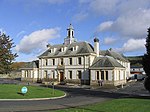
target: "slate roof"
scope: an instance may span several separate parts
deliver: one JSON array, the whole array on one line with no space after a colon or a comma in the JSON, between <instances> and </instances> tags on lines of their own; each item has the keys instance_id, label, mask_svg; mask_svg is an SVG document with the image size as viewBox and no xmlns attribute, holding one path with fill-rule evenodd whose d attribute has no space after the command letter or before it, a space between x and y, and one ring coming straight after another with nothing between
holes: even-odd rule
<instances>
[{"instance_id":1,"label":"slate roof","mask_svg":"<svg viewBox=\"0 0 150 112\"><path fill-rule=\"evenodd\" d=\"M96 57L93 62L92 66L89 68L91 69L103 67L111 67L115 68L113 67L125 68L123 66L112 57L108 56L104 56L100 57Z\"/></svg>"},{"instance_id":2,"label":"slate roof","mask_svg":"<svg viewBox=\"0 0 150 112\"><path fill-rule=\"evenodd\" d=\"M20 68L23 69L28 69L39 68L39 61L37 59L36 61L28 62L27 61L23 67Z\"/></svg>"},{"instance_id":3,"label":"slate roof","mask_svg":"<svg viewBox=\"0 0 150 112\"><path fill-rule=\"evenodd\" d=\"M38 58L45 57L57 57L66 56L70 56L83 55L89 53L89 54L91 53L95 53L94 50L93 46L90 44L86 42L75 42L73 43L72 43L68 45L61 44L57 45L50 46L50 48L44 52L44 53L39 56L38 57ZM67 47L66 51L62 52L61 53L61 48L63 47ZM50 53L50 50L54 48L56 48L56 51L54 53ZM78 46L78 49L74 51L72 51L73 47L75 47Z\"/></svg>"},{"instance_id":4,"label":"slate roof","mask_svg":"<svg viewBox=\"0 0 150 112\"><path fill-rule=\"evenodd\" d=\"M125 61L125 62L129 62L124 56L114 51L110 50L102 50L104 51L100 51L100 55L106 56L110 56L118 60Z\"/></svg>"}]
</instances>

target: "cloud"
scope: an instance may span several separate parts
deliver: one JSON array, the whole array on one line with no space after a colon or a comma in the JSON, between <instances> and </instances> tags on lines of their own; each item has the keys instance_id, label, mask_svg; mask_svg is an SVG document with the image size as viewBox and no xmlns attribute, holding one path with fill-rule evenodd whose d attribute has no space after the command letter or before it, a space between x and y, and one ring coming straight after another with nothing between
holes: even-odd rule
<instances>
[{"instance_id":1,"label":"cloud","mask_svg":"<svg viewBox=\"0 0 150 112\"><path fill-rule=\"evenodd\" d=\"M118 15L123 14L130 11L136 10L141 8L148 9L150 5L150 1L148 0L79 0L79 2L82 6L83 5L87 4L87 8L89 8L89 13L91 10L92 14L94 12L95 14L104 15L109 15L113 16L111 15L115 16L116 14Z\"/></svg>"},{"instance_id":2,"label":"cloud","mask_svg":"<svg viewBox=\"0 0 150 112\"><path fill-rule=\"evenodd\" d=\"M111 27L111 31L112 30L116 32L121 33L119 34L125 37L141 38L145 38L147 31L146 33L148 26L149 28L150 22L150 9L148 10L144 10L140 9L138 10L129 12L129 13L122 15L119 17L118 17L116 21L115 20Z\"/></svg>"},{"instance_id":3,"label":"cloud","mask_svg":"<svg viewBox=\"0 0 150 112\"><path fill-rule=\"evenodd\" d=\"M110 32L110 31L118 34L120 37L125 38L145 38L147 29L149 27L150 23L150 0L123 0L125 1L117 0L90 0L92 1L86 0L79 0L80 5L82 5L81 7L85 5L86 5L87 9L83 10L91 16L93 16L93 14L96 14L98 18L102 16L105 17L109 17L109 21L104 21L104 22L97 25L97 33L100 32Z\"/></svg>"},{"instance_id":4,"label":"cloud","mask_svg":"<svg viewBox=\"0 0 150 112\"><path fill-rule=\"evenodd\" d=\"M90 2L92 1L90 0L79 0L79 4L91 3Z\"/></svg>"},{"instance_id":5,"label":"cloud","mask_svg":"<svg viewBox=\"0 0 150 112\"><path fill-rule=\"evenodd\" d=\"M49 2L47 3L54 4L61 4L67 2L69 0L46 0ZM44 0L42 0L42 1L43 1Z\"/></svg>"},{"instance_id":6,"label":"cloud","mask_svg":"<svg viewBox=\"0 0 150 112\"><path fill-rule=\"evenodd\" d=\"M130 0L126 1L126 0L123 1L124 0L120 1L120 3L116 6L117 8L117 12L120 12L118 13L123 14L127 12L139 10L137 9L146 9L150 8L149 5L150 7L150 1L148 0Z\"/></svg>"},{"instance_id":7,"label":"cloud","mask_svg":"<svg viewBox=\"0 0 150 112\"><path fill-rule=\"evenodd\" d=\"M127 52L131 52L144 50L145 48L145 43L146 43L145 39L130 39L125 43L124 44L122 48L115 49L119 52L123 52L121 53Z\"/></svg>"},{"instance_id":8,"label":"cloud","mask_svg":"<svg viewBox=\"0 0 150 112\"><path fill-rule=\"evenodd\" d=\"M120 35L120 37L135 38L145 38L147 31L146 33L148 26L149 28L150 22L150 8L149 10L145 10L139 9L140 10L132 11L130 12L120 16L114 21L108 21L104 22L99 25L98 24L97 31L100 32L109 32L111 31L116 33Z\"/></svg>"},{"instance_id":9,"label":"cloud","mask_svg":"<svg viewBox=\"0 0 150 112\"><path fill-rule=\"evenodd\" d=\"M75 21L81 21L87 18L88 17L88 13L85 13L81 12L77 14L73 17L74 22Z\"/></svg>"},{"instance_id":10,"label":"cloud","mask_svg":"<svg viewBox=\"0 0 150 112\"><path fill-rule=\"evenodd\" d=\"M108 44L113 44L118 40L112 37L107 37L105 38L104 39L104 44L110 45Z\"/></svg>"},{"instance_id":11,"label":"cloud","mask_svg":"<svg viewBox=\"0 0 150 112\"><path fill-rule=\"evenodd\" d=\"M97 28L97 32L100 32L108 30L112 25L113 23L113 21L108 21L101 23Z\"/></svg>"},{"instance_id":12,"label":"cloud","mask_svg":"<svg viewBox=\"0 0 150 112\"><path fill-rule=\"evenodd\" d=\"M59 33L60 28L51 28L49 29L44 29L32 32L31 34L27 35L24 36L18 45L16 45L16 51L23 53L28 54L35 52L38 53L45 49L45 48L47 44L50 39L56 38L60 36Z\"/></svg>"},{"instance_id":13,"label":"cloud","mask_svg":"<svg viewBox=\"0 0 150 112\"><path fill-rule=\"evenodd\" d=\"M108 15L115 11L117 5L119 1L120 0L92 0L89 5L90 9L97 14L101 14L99 15L105 14L103 15Z\"/></svg>"},{"instance_id":14,"label":"cloud","mask_svg":"<svg viewBox=\"0 0 150 112\"><path fill-rule=\"evenodd\" d=\"M20 31L17 35L16 37L19 37L23 35L24 33L25 35L25 31Z\"/></svg>"}]
</instances>

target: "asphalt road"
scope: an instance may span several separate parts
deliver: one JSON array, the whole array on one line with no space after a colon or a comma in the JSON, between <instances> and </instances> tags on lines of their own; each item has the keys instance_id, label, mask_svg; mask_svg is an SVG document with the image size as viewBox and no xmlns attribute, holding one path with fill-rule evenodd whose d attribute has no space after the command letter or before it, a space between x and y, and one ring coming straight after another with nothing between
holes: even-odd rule
<instances>
[{"instance_id":1,"label":"asphalt road","mask_svg":"<svg viewBox=\"0 0 150 112\"><path fill-rule=\"evenodd\" d=\"M59 99L49 100L29 101L0 101L0 112L22 112L20 111L27 112L34 111L36 112L41 111L39 112L46 111L55 110L65 108L71 108L82 105L91 104L99 102L104 102L102 101L110 100L115 98L128 97L134 97L132 96L127 95L129 94L116 93L108 92L104 92L100 90L94 90L82 88L72 88L62 87L58 87L56 88L65 91L67 94L67 96L63 98ZM133 96L135 97L137 96Z\"/></svg>"}]
</instances>

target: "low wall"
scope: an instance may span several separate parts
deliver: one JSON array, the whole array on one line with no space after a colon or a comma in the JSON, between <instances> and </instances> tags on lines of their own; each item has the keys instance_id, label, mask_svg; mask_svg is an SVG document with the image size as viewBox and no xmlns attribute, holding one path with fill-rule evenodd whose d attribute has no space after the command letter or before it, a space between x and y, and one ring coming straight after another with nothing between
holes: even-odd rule
<instances>
[{"instance_id":1,"label":"low wall","mask_svg":"<svg viewBox=\"0 0 150 112\"><path fill-rule=\"evenodd\" d=\"M32 82L37 82L37 78L21 78L21 81Z\"/></svg>"},{"instance_id":2,"label":"low wall","mask_svg":"<svg viewBox=\"0 0 150 112\"><path fill-rule=\"evenodd\" d=\"M64 81L67 83L77 84L81 84L81 80L77 79L65 79Z\"/></svg>"},{"instance_id":3,"label":"low wall","mask_svg":"<svg viewBox=\"0 0 150 112\"><path fill-rule=\"evenodd\" d=\"M108 81L104 80L102 83L103 86L110 86L108 85L113 86L118 86L124 84L126 84L126 80L112 81ZM91 86L100 86L100 83L99 85L98 80L92 80L90 83Z\"/></svg>"}]
</instances>

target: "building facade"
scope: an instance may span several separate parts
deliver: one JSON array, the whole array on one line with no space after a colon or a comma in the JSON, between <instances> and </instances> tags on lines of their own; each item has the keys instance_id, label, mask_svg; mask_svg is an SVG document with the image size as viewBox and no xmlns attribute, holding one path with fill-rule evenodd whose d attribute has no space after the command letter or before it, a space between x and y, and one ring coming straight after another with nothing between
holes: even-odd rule
<instances>
[{"instance_id":1,"label":"building facade","mask_svg":"<svg viewBox=\"0 0 150 112\"><path fill-rule=\"evenodd\" d=\"M97 85L99 84L99 80L103 80L104 85L105 84L109 84L117 86L118 85L126 83L126 77L127 79L130 75L130 63L121 55L111 50L107 50L105 51L99 50L99 39L97 38L94 39L94 48L90 43L86 42L77 42L77 41L74 36L74 29L72 25L70 24L67 30L67 36L64 40L64 44L54 45L47 45L47 49L44 53L39 56L38 55L39 60L38 75L38 80L47 81L52 81L69 83L84 84L93 85Z\"/></svg>"},{"instance_id":2,"label":"building facade","mask_svg":"<svg viewBox=\"0 0 150 112\"><path fill-rule=\"evenodd\" d=\"M37 59L36 61L28 62L24 65L25 66L21 68L22 78L22 80L29 81L33 81L34 82L38 80L39 74L39 62Z\"/></svg>"}]
</instances>

